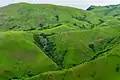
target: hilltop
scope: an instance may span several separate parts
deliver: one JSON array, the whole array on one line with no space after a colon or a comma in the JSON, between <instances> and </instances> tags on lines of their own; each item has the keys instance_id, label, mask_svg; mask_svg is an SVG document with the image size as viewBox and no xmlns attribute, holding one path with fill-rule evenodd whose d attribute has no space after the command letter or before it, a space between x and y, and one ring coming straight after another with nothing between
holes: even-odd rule
<instances>
[{"instance_id":1,"label":"hilltop","mask_svg":"<svg viewBox=\"0 0 120 80\"><path fill-rule=\"evenodd\" d=\"M99 15L100 16L115 16L113 17L118 16L119 16L120 12L119 13L120 9L119 11L120 5L119 3L118 5L114 5L100 6L95 6L93 5L91 6L86 10L91 11Z\"/></svg>"},{"instance_id":2,"label":"hilltop","mask_svg":"<svg viewBox=\"0 0 120 80\"><path fill-rule=\"evenodd\" d=\"M65 6L60 6L48 4L36 4L20 3L15 3L17 4L13 4L0 8L0 30L3 31L14 30L21 31L38 30L49 29L53 27L56 27L61 25L66 24L70 26L74 26L82 29L87 28L87 29L91 28L100 23L99 18L95 14L90 12L86 12L86 11L75 8L73 8Z\"/></svg>"}]
</instances>

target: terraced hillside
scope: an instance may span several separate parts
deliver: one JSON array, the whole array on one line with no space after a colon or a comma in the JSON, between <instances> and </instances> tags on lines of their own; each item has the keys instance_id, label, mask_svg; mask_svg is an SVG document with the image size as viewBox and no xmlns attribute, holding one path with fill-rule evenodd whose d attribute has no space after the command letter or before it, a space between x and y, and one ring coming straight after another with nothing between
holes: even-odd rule
<instances>
[{"instance_id":1,"label":"terraced hillside","mask_svg":"<svg viewBox=\"0 0 120 80\"><path fill-rule=\"evenodd\" d=\"M119 80L120 78L119 73L120 75L120 55L119 51L120 45L120 37L119 20L119 16L109 15L105 15L104 10L109 10L108 7L95 7L93 6L87 9L87 11L74 8L65 6L60 6L48 4L36 4L20 3L16 3L0 8L0 65L0 80ZM108 13L115 14L113 11ZM118 7L115 11L120 8ZM118 6L120 5L115 5Z\"/></svg>"}]
</instances>

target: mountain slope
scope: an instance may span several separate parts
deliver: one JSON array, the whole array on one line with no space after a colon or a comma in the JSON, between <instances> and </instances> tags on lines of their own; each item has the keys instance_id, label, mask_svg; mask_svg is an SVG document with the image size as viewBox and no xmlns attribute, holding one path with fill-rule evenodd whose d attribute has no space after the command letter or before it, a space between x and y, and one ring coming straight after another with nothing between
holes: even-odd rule
<instances>
[{"instance_id":1,"label":"mountain slope","mask_svg":"<svg viewBox=\"0 0 120 80\"><path fill-rule=\"evenodd\" d=\"M0 80L118 80L120 79L119 75L120 71L120 56L119 58L120 52L119 50L120 46L120 29L119 25L120 21L119 16L119 5L113 6L107 6L99 7L91 6L87 11L75 8L64 6L60 6L48 4L38 4L20 3L16 3L0 8L0 57L1 55L0 62Z\"/></svg>"},{"instance_id":2,"label":"mountain slope","mask_svg":"<svg viewBox=\"0 0 120 80\"><path fill-rule=\"evenodd\" d=\"M87 62L79 66L66 70L62 71L48 72L38 75L28 79L24 79L27 80L119 80L120 78L119 73L120 75L120 60L119 55L115 54L113 55L106 56L96 59L95 61Z\"/></svg>"},{"instance_id":3,"label":"mountain slope","mask_svg":"<svg viewBox=\"0 0 120 80\"><path fill-rule=\"evenodd\" d=\"M120 27L119 23L120 25L120 5L118 4L119 5L114 5L100 6L91 6L86 10L89 12L97 13L95 14L102 18L102 24L99 25L95 28L104 27L111 27L115 28L120 29L119 25Z\"/></svg>"},{"instance_id":4,"label":"mountain slope","mask_svg":"<svg viewBox=\"0 0 120 80\"><path fill-rule=\"evenodd\" d=\"M47 30L40 32L36 33L40 35L38 39L37 43L41 45L38 46L43 49L47 54L51 54L52 59L55 60L56 64L57 62L59 66L63 68L70 68L74 66L78 65L88 60L94 56L95 55L99 53L103 52L108 49L113 45L117 43L119 40L119 38L116 38L120 35L119 31L116 31L116 29L109 27L108 28L104 28L100 30L101 29L85 30L84 31L76 30L68 31L68 30L65 32L59 32L60 30L59 28L55 30L57 31L53 33L54 30ZM47 41L44 42L44 39L48 39L47 43L51 42L53 42L51 43L56 45L50 46L50 44L45 45L43 44ZM43 38L42 38L41 34L42 35L47 36ZM46 46L48 46L48 48L45 49ZM113 41L117 39L118 41ZM105 30L107 29L108 31ZM49 48L50 48L50 52L49 49ZM65 30L65 27L64 28Z\"/></svg>"},{"instance_id":5,"label":"mountain slope","mask_svg":"<svg viewBox=\"0 0 120 80\"><path fill-rule=\"evenodd\" d=\"M100 6L91 6L86 10L91 11L97 14L102 17L107 16L115 16L113 17L118 16L120 16L120 8L119 10L120 6L118 3L118 5L114 5Z\"/></svg>"},{"instance_id":6,"label":"mountain slope","mask_svg":"<svg viewBox=\"0 0 120 80\"><path fill-rule=\"evenodd\" d=\"M0 60L0 79L3 80L19 79L20 78L29 77L37 74L41 74L40 73L52 70L57 70L57 65L50 59L45 55L44 54L41 49L39 49L36 45L32 43L32 38L30 39L31 34L27 34L24 32L2 32L4 33L0 33L0 57L1 55ZM41 64L45 62L46 62L45 64ZM30 40L27 40L28 39Z\"/></svg>"},{"instance_id":7,"label":"mountain slope","mask_svg":"<svg viewBox=\"0 0 120 80\"><path fill-rule=\"evenodd\" d=\"M75 26L83 29L86 28L90 29L88 28L94 27L92 26L100 23L99 18L95 14L90 12L86 12L86 11L74 8L62 6L58 6L49 4L40 4L42 5L36 4L20 3L15 3L17 4L13 4L0 8L0 29L1 31L12 30L26 30L24 31L33 30L39 30L48 29L54 27L56 27L63 24L67 24L71 26Z\"/></svg>"}]
</instances>

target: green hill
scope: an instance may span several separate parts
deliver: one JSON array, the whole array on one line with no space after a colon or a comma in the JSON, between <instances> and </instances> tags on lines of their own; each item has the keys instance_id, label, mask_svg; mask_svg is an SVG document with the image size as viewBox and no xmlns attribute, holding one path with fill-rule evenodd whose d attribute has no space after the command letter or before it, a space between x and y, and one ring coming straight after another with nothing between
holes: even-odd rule
<instances>
[{"instance_id":1,"label":"green hill","mask_svg":"<svg viewBox=\"0 0 120 80\"><path fill-rule=\"evenodd\" d=\"M112 5L102 6L91 6L86 10L94 12L100 16L104 17L105 16L115 16L113 17L118 16L120 15L120 11L119 7L120 9L120 4L116 5Z\"/></svg>"},{"instance_id":2,"label":"green hill","mask_svg":"<svg viewBox=\"0 0 120 80\"><path fill-rule=\"evenodd\" d=\"M96 15L102 18L102 24L98 25L97 28L100 27L113 27L119 29L120 24L119 26L120 22L120 5L118 4L119 5L114 5L100 6L90 6L87 10L88 12L92 12L97 14Z\"/></svg>"},{"instance_id":3,"label":"green hill","mask_svg":"<svg viewBox=\"0 0 120 80\"><path fill-rule=\"evenodd\" d=\"M57 71L44 73L30 78L28 79L26 78L25 80L119 80L120 78L119 73L120 75L120 58L119 53L117 54L114 53L114 51L112 51L109 53L111 54L103 57L101 57L93 61L87 62L79 66L77 66L73 68L68 69L61 71Z\"/></svg>"},{"instance_id":4,"label":"green hill","mask_svg":"<svg viewBox=\"0 0 120 80\"><path fill-rule=\"evenodd\" d=\"M30 78L26 78L25 80L118 80L120 79L119 75L120 71L120 56L119 58L120 39L119 34L120 36L120 32L113 28L109 27L110 28L96 29L92 30L88 31L89 30L84 31L80 31L74 32L75 31L66 32L64 33L63 31L64 36L66 36L65 34L71 33L75 35L76 35L76 33L79 33L79 35L77 35L77 37L81 37L80 39L84 40L83 41L82 43L86 43L83 45L88 45L90 43L94 44L94 54L91 55L93 57L88 57L86 61L81 63L81 64L75 67L69 69L65 69L61 71L57 71L47 72L34 76ZM77 50L77 46L72 47L73 49L68 50L68 51L65 57L67 61L65 61L66 62L68 61L69 62L68 64L74 63L72 60L77 62L77 59L79 63L81 57L83 61L87 55L81 53L77 54L79 52L85 50L85 51L90 49L83 49L84 48L82 44L82 48L81 47L80 49L81 45L79 42L79 39L77 39L74 35L75 40L76 39L74 42L75 42L79 45L80 45L78 50ZM69 46L70 47L65 47L68 45L63 43L64 47L62 48L71 48L71 46L69 45L75 44L72 42L70 43L71 39L67 38L67 40L62 40L65 41L69 41L67 42ZM61 47L60 43L58 43L60 48ZM73 37L73 36L69 36L69 37ZM82 35L80 35L81 32ZM59 39L58 37L57 40ZM92 53L92 48L91 51ZM73 38L72 40L74 40ZM76 50L74 50L75 48ZM90 55L90 51L89 54ZM93 40L90 40L91 39ZM70 55L72 56L69 56Z\"/></svg>"},{"instance_id":5,"label":"green hill","mask_svg":"<svg viewBox=\"0 0 120 80\"><path fill-rule=\"evenodd\" d=\"M42 5L36 4L20 3L16 3L18 4L13 4L0 8L0 25L1 31L12 30L22 31L37 30L50 29L48 28L56 27L63 24L67 24L71 26L75 26L83 29L86 28L91 28L92 26L100 23L99 18L93 13L89 12L87 13L86 11L74 8L68 7L59 6L48 4L40 4Z\"/></svg>"},{"instance_id":6,"label":"green hill","mask_svg":"<svg viewBox=\"0 0 120 80\"><path fill-rule=\"evenodd\" d=\"M120 29L119 25L120 21L119 16L119 9L120 9L119 5L101 6L93 6L89 7L86 11L80 9L64 6L60 6L49 4L39 4L19 3L11 4L7 6L0 8L0 65L0 80L118 80L120 79L119 75L120 71L120 55L119 51L120 45Z\"/></svg>"},{"instance_id":7,"label":"green hill","mask_svg":"<svg viewBox=\"0 0 120 80\"><path fill-rule=\"evenodd\" d=\"M21 78L28 77L38 74L48 71L55 70L57 70L57 65L43 53L44 52L40 49L34 44L32 42L31 34L28 34L24 32L1 32L0 35L0 57L1 55L0 60L0 80L6 80L17 79ZM46 62L45 63L45 64L42 63Z\"/></svg>"}]
</instances>

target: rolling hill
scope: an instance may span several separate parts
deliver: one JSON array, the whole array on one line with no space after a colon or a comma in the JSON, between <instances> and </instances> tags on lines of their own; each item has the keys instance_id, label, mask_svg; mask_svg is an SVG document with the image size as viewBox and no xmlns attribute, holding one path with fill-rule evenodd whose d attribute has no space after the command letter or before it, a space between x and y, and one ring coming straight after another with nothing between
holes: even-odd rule
<instances>
[{"instance_id":1,"label":"rolling hill","mask_svg":"<svg viewBox=\"0 0 120 80\"><path fill-rule=\"evenodd\" d=\"M0 8L0 65L0 80L120 80L119 72L120 74L120 50L119 52L120 44L120 31L119 22L120 24L119 13L120 5L100 6L90 6L87 10L83 10L66 6L60 6L49 4L39 4L19 3L11 4L7 6Z\"/></svg>"},{"instance_id":2,"label":"rolling hill","mask_svg":"<svg viewBox=\"0 0 120 80\"><path fill-rule=\"evenodd\" d=\"M39 30L48 29L54 27L56 27L63 24L67 24L71 26L75 26L79 28L91 28L91 26L96 25L100 23L99 18L93 13L89 12L87 13L86 11L74 8L69 7L65 7L53 5L47 4L40 4L42 5L36 4L21 3L17 3L15 4L9 5L2 8L0 8L0 23L1 21L0 25L1 31L14 30L22 31L25 30L25 31L32 30Z\"/></svg>"},{"instance_id":3,"label":"rolling hill","mask_svg":"<svg viewBox=\"0 0 120 80\"><path fill-rule=\"evenodd\" d=\"M16 79L14 78L19 79L25 77L30 77L31 75L35 75L40 73L52 70L57 70L57 65L49 58L45 55L41 49L37 48L35 44L32 43L32 39L28 38L32 35L28 34L24 33L26 32L4 32L0 33L0 57L1 55L0 62L0 79L3 80ZM45 62L46 62L45 64L41 64Z\"/></svg>"}]
</instances>

